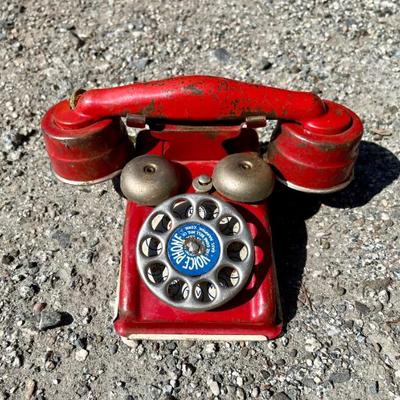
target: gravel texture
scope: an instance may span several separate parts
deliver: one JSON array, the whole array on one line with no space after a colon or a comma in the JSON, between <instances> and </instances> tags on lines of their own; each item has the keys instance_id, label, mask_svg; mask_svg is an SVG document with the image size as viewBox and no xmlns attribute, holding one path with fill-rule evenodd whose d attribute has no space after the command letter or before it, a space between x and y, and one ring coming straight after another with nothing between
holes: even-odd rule
<instances>
[{"instance_id":1,"label":"gravel texture","mask_svg":"<svg viewBox=\"0 0 400 400\"><path fill-rule=\"evenodd\" d=\"M0 267L0 399L272 399L276 400L325 399L400 399L399 184L399 162L400 8L397 1L285 1L99 1L3 0L0 4L0 102L1 108ZM299 90L312 90L325 98L339 101L356 111L365 123L365 134L353 184L339 194L323 197L304 195L278 187L271 200L276 254L284 312L287 323L284 336L267 343L137 342L131 349L122 343L112 329L112 308L115 298L125 204L110 182L87 188L75 188L57 182L51 174L38 123L46 109L78 87L89 88L196 73L218 75Z\"/></svg>"}]
</instances>

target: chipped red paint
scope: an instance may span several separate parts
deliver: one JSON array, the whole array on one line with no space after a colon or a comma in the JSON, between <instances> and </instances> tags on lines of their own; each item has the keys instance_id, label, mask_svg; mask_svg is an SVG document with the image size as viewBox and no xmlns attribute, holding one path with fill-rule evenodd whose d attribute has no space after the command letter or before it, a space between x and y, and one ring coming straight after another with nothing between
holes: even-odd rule
<instances>
[{"instance_id":1,"label":"chipped red paint","mask_svg":"<svg viewBox=\"0 0 400 400\"><path fill-rule=\"evenodd\" d=\"M114 323L115 329L119 335L124 336L135 334L148 335L163 334L184 335L210 335L222 338L226 335L254 335L271 339L278 337L282 330L282 322L276 277L276 270L272 253L271 232L267 203L247 204L232 202L224 198L223 200L231 203L241 214L247 222L254 239L255 251L255 262L252 275L246 287L232 301L217 309L204 312L191 312L169 306L151 293L138 274L136 263L135 251L139 229L153 208L128 202L126 213L120 275L118 306L118 315ZM140 133L136 149L138 154L148 153L147 149L151 146L151 154L158 154L178 162L182 169L182 191L189 193L194 192L191 183L194 178L202 174L212 175L217 159L227 153L222 141L216 142L205 137L202 142L199 135L196 148L211 147L209 154L198 155L194 152L195 159L188 158L186 152L180 151L188 145L182 143L182 136L189 138L176 126L167 128L166 132L156 133L152 131L144 131ZM257 133L253 131L243 132L237 127L231 127L220 132L224 138L243 145L242 150L254 151L258 150L258 140L249 139ZM195 129L190 134L202 133ZM161 140L165 133L166 141ZM166 148L165 143L169 143L170 147ZM211 157L205 161L202 157ZM158 138L155 144L153 137ZM214 196L220 196L214 192Z\"/></svg>"},{"instance_id":2,"label":"chipped red paint","mask_svg":"<svg viewBox=\"0 0 400 400\"><path fill-rule=\"evenodd\" d=\"M42 127L46 149L50 158L53 171L61 178L70 182L82 183L96 181L108 176L121 169L133 157L133 146L126 133L126 128L119 118L104 119L85 127L74 129L68 129L59 127L53 117L59 110L70 109L66 100L53 107L47 112L42 121Z\"/></svg>"},{"instance_id":3,"label":"chipped red paint","mask_svg":"<svg viewBox=\"0 0 400 400\"><path fill-rule=\"evenodd\" d=\"M260 151L257 133L252 127L264 125L266 118L279 121L265 157L275 170L280 179L295 186L313 191L324 191L337 187L351 179L362 131L361 121L352 111L338 104L323 100L311 93L289 91L214 77L192 76L124 86L116 88L91 90L79 95L72 109L66 99L50 109L42 120L44 138L53 169L58 176L72 183L97 181L121 169L132 156L132 146L120 117L127 116L129 126L151 126L138 134L136 142L136 155L153 154L165 157L180 167L181 192L189 193L193 191L192 180L202 174L212 175L217 161L232 153ZM128 201L123 244L117 317L115 321L115 329L122 337L134 334L214 335L254 335L275 338L282 332L282 323L272 246L267 202L244 204L223 199L238 209L248 224L253 236L255 248L255 263L251 277L245 289L227 304L218 309L205 312L189 312L169 306L153 295L139 277L136 266L135 250L139 230L152 208Z\"/></svg>"},{"instance_id":4,"label":"chipped red paint","mask_svg":"<svg viewBox=\"0 0 400 400\"><path fill-rule=\"evenodd\" d=\"M120 118L129 115L143 116L150 126L161 123L178 123L182 125L215 125L204 134L215 136L221 125L240 125L249 117L261 117L282 121L279 132L274 136L267 159L275 168L282 180L313 189L325 189L340 184L342 179L347 179L353 168L356 149L362 133L362 125L357 116L346 108L332 102L322 100L313 93L291 91L215 77L203 76L185 76L151 82L133 84L114 88L89 90L78 96L75 109L65 100L57 104L47 112L42 122L45 140L53 168L60 177L77 182L96 180L121 168L132 155L131 147L124 128L120 123Z\"/></svg>"},{"instance_id":5,"label":"chipped red paint","mask_svg":"<svg viewBox=\"0 0 400 400\"><path fill-rule=\"evenodd\" d=\"M253 115L259 115L272 116L277 119L283 118L300 121L321 115L324 111L324 104L317 96L311 93L290 91L215 77L201 76L189 76L168 79L160 81L134 84L108 89L96 89L90 90L80 95L75 109L61 110L54 117L59 125L67 128L84 126L105 118L125 116L127 114L138 114L145 115L147 119L170 120L185 122L226 121L241 123L246 116Z\"/></svg>"},{"instance_id":6,"label":"chipped red paint","mask_svg":"<svg viewBox=\"0 0 400 400\"><path fill-rule=\"evenodd\" d=\"M284 182L316 192L322 192L330 190L351 181L363 130L360 119L350 110L338 104L329 101L325 101L327 112L320 117L309 121L303 127L293 122L284 122L279 125L269 143L266 160L273 165L279 178Z\"/></svg>"}]
</instances>

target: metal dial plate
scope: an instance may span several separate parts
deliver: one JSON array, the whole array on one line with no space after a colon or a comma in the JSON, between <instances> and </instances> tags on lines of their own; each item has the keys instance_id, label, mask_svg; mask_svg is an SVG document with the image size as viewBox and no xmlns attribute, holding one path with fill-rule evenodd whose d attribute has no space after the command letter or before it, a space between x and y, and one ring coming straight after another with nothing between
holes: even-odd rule
<instances>
[{"instance_id":1,"label":"metal dial plate","mask_svg":"<svg viewBox=\"0 0 400 400\"><path fill-rule=\"evenodd\" d=\"M139 232L136 250L137 265L140 275L151 292L166 303L178 308L194 311L204 311L219 307L234 297L245 285L251 273L254 260L254 247L252 238L246 223L240 213L230 205L216 197L204 194L182 194L166 200L152 211Z\"/></svg>"}]
</instances>

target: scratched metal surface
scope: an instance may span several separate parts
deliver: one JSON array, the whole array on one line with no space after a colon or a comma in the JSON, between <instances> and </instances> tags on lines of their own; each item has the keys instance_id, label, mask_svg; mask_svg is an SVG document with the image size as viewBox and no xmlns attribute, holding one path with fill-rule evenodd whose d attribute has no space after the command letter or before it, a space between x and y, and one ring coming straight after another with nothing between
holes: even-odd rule
<instances>
[{"instance_id":1,"label":"scratched metal surface","mask_svg":"<svg viewBox=\"0 0 400 400\"><path fill-rule=\"evenodd\" d=\"M400 399L400 357L398 224L399 220L399 111L400 51L398 39L399 9L397 2L358 1L187 1L183 2L147 1L74 1L68 2L4 0L0 5L0 104L2 109L0 155L0 284L0 399L131 399L186 398L337 399ZM354 183L341 193L323 198L278 189L272 198L272 216L281 291L287 323L285 336L271 343L138 342L132 350L121 343L112 331L112 308L115 298L125 204L110 182L87 188L76 188L56 182L51 173L39 129L40 118L49 107L79 87L92 88L170 77L179 74L210 74L297 90L313 90L324 98L343 103L359 114L366 126ZM39 332L38 319L33 310L40 310L40 303L47 303L46 310L64 311L66 326ZM261 133L265 141L272 130L268 129Z\"/></svg>"}]
</instances>

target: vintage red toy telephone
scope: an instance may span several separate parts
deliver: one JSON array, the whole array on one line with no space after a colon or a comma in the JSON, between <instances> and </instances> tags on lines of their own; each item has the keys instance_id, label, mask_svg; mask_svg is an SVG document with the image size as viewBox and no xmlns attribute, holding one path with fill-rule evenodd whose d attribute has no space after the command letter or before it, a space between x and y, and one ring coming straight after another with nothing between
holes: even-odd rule
<instances>
[{"instance_id":1,"label":"vintage red toy telephone","mask_svg":"<svg viewBox=\"0 0 400 400\"><path fill-rule=\"evenodd\" d=\"M90 184L103 181L121 173L121 190L128 200L122 253L117 314L114 327L121 336L129 338L177 338L189 337L233 339L270 339L279 335L282 327L267 203L266 199L273 190L275 178L291 188L312 193L328 193L342 189L351 181L362 133L362 122L352 111L341 105L322 99L311 93L290 91L215 77L201 76L188 76L107 89L79 90L68 100L63 100L48 111L41 122L44 136L53 171L60 180L72 184ZM265 126L268 120L279 120L266 152L261 156L256 128ZM135 149L128 136L122 117L128 126L143 128L137 135Z\"/></svg>"}]
</instances>

